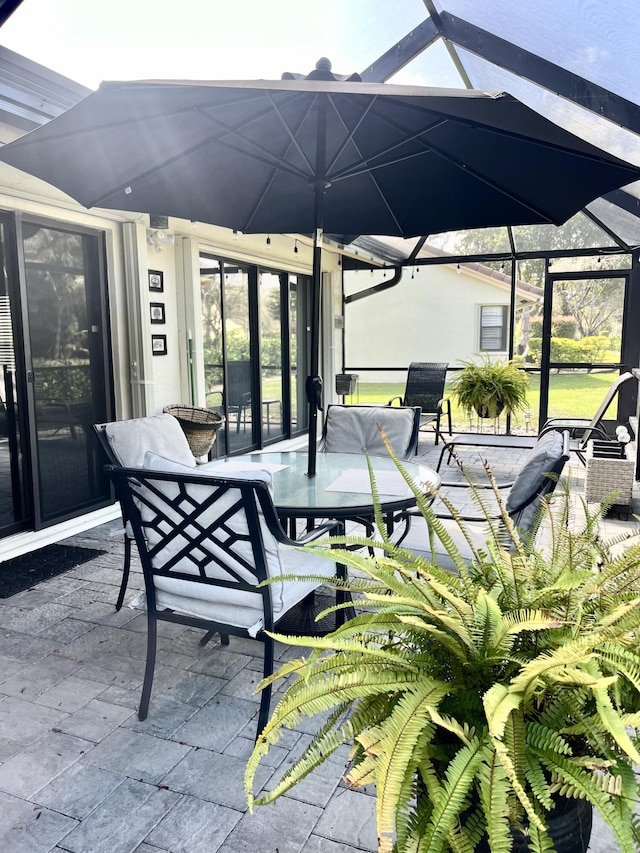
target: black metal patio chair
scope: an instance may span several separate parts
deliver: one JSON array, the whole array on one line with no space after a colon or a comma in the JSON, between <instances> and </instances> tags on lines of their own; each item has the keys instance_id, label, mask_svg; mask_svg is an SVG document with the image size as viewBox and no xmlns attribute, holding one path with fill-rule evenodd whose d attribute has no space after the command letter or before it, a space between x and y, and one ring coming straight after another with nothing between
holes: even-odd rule
<instances>
[{"instance_id":1,"label":"black metal patio chair","mask_svg":"<svg viewBox=\"0 0 640 853\"><path fill-rule=\"evenodd\" d=\"M217 632L226 646L231 635L257 639L264 644L264 678L273 673L274 642L267 632L278 629L278 621L324 583L346 576L346 569L320 556L301 552L300 543L330 533L342 533L342 524L332 521L317 528L304 540L294 542L286 536L279 523L270 493L271 475L266 471L237 472L224 478L204 469L194 470L147 452L144 468L106 467L136 540L144 574L148 629L145 674L138 716L141 721L147 717L155 665L158 622L171 622L204 629L203 645ZM257 730L259 735L267 721L271 691L270 684L262 690ZM336 603L343 603L349 594L337 587ZM337 626L344 620L344 609L336 613ZM275 582L258 586L269 578ZM286 576L297 576L296 580L285 580Z\"/></svg>"},{"instance_id":2,"label":"black metal patio chair","mask_svg":"<svg viewBox=\"0 0 640 853\"><path fill-rule=\"evenodd\" d=\"M134 468L143 466L146 451L152 451L161 456L190 467L196 468L196 461L185 435L176 418L169 414L164 414L101 424L95 424L93 428L104 454L105 461L111 465ZM122 579L115 607L117 611L121 609L129 580L131 561L131 550L133 539L133 532L123 507L124 539L124 558Z\"/></svg>"},{"instance_id":3,"label":"black metal patio chair","mask_svg":"<svg viewBox=\"0 0 640 853\"><path fill-rule=\"evenodd\" d=\"M446 413L448 425L448 434L452 435L452 425L450 400L444 396L445 385L448 363L432 363L412 362L409 367L404 395L391 398L387 405L391 406L397 400L401 406L421 407L420 431L430 424L435 421L435 444L439 444L441 416Z\"/></svg>"},{"instance_id":4,"label":"black metal patio chair","mask_svg":"<svg viewBox=\"0 0 640 853\"><path fill-rule=\"evenodd\" d=\"M417 452L421 413L420 407L395 407L375 405L364 405L331 404L327 406L322 437L319 447L321 452L356 453L388 457L388 451L380 430L382 430L398 458L402 460L410 460ZM348 520L364 526L366 536L372 536L374 527L369 519L355 517ZM391 514L386 519L389 530L393 529L398 516ZM406 528L405 535L410 524L410 517L402 515L402 520Z\"/></svg>"}]
</instances>

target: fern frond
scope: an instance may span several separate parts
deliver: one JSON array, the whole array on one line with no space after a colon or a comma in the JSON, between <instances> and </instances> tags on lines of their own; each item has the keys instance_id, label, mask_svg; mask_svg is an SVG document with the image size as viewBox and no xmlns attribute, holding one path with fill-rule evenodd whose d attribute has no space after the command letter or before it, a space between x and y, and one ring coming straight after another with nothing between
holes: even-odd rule
<instances>
[{"instance_id":1,"label":"fern frond","mask_svg":"<svg viewBox=\"0 0 640 853\"><path fill-rule=\"evenodd\" d=\"M378 794L377 799L377 825L380 851L391 849L396 817L401 793L405 788L407 779L413 779L416 763L414 748L419 735L429 720L428 707L438 697L431 692L417 689L403 694L387 718L379 727L380 735L379 752L375 776Z\"/></svg>"},{"instance_id":2,"label":"fern frond","mask_svg":"<svg viewBox=\"0 0 640 853\"><path fill-rule=\"evenodd\" d=\"M455 826L482 760L482 748L479 740L475 739L467 745L460 748L448 765L446 774L419 847L420 853L441 853L445 848L447 837Z\"/></svg>"},{"instance_id":3,"label":"fern frond","mask_svg":"<svg viewBox=\"0 0 640 853\"><path fill-rule=\"evenodd\" d=\"M510 853L512 846L512 839L508 817L508 807L509 783L503 767L498 760L496 752L486 745L482 749L483 761L479 768L479 794L486 822L486 829L492 853Z\"/></svg>"},{"instance_id":4,"label":"fern frond","mask_svg":"<svg viewBox=\"0 0 640 853\"><path fill-rule=\"evenodd\" d=\"M616 837L621 853L637 853L637 849L634 845L633 833L631 825L631 807L621 798L612 799L610 795L604 793L591 775L573 762L570 758L558 757L553 761L547 757L540 755L541 759L546 765L548 769L570 786L575 796L588 799L611 829Z\"/></svg>"}]
</instances>

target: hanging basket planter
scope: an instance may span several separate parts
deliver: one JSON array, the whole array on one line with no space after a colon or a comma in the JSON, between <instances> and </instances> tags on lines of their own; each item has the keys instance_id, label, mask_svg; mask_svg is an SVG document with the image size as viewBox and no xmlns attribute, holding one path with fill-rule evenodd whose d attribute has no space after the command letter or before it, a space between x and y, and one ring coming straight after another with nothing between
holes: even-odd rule
<instances>
[{"instance_id":1,"label":"hanging basket planter","mask_svg":"<svg viewBox=\"0 0 640 853\"><path fill-rule=\"evenodd\" d=\"M225 418L219 413L206 409L180 404L172 404L164 407L163 412L170 414L177 419L185 435L194 456L199 457L207 455L215 442L218 429L224 424Z\"/></svg>"}]
</instances>

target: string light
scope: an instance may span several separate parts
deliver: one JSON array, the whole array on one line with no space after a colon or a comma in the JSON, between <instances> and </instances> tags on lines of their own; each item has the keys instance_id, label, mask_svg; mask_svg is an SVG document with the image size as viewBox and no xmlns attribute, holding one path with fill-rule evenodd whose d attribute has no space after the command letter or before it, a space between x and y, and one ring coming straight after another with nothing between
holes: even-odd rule
<instances>
[{"instance_id":1,"label":"string light","mask_svg":"<svg viewBox=\"0 0 640 853\"><path fill-rule=\"evenodd\" d=\"M294 240L294 250L293 248L294 254L298 254L299 251L298 248L297 240L298 239Z\"/></svg>"},{"instance_id":2,"label":"string light","mask_svg":"<svg viewBox=\"0 0 640 853\"><path fill-rule=\"evenodd\" d=\"M269 234L266 239L266 245L267 251L271 251L271 239Z\"/></svg>"},{"instance_id":3,"label":"string light","mask_svg":"<svg viewBox=\"0 0 640 853\"><path fill-rule=\"evenodd\" d=\"M458 263L456 268L456 272L459 274L461 274L461 267L459 263Z\"/></svg>"}]
</instances>

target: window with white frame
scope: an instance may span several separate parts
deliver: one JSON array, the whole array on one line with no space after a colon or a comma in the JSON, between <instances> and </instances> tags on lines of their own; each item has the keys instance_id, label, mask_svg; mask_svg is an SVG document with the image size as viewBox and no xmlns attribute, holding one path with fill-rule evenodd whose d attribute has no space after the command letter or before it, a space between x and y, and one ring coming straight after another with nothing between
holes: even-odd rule
<instances>
[{"instance_id":1,"label":"window with white frame","mask_svg":"<svg viewBox=\"0 0 640 853\"><path fill-rule=\"evenodd\" d=\"M500 305L496 306L480 306L480 322L479 349L482 351L495 352L501 352L506 351L507 345L507 305Z\"/></svg>"}]
</instances>

